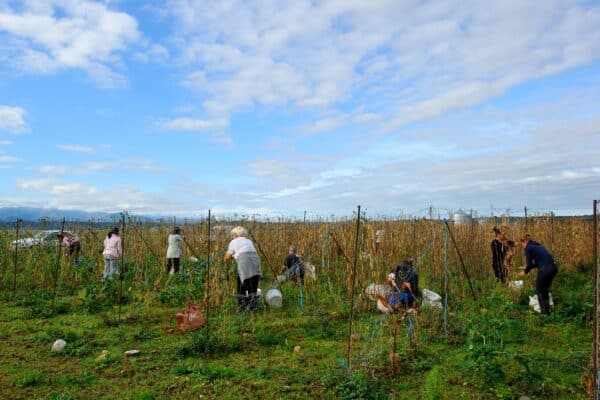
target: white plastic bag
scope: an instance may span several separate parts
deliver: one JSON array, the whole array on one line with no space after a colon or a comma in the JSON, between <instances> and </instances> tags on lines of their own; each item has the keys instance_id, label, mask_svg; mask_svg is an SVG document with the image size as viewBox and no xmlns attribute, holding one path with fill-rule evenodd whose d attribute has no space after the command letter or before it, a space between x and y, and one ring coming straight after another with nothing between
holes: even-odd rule
<instances>
[{"instance_id":1,"label":"white plastic bag","mask_svg":"<svg viewBox=\"0 0 600 400\"><path fill-rule=\"evenodd\" d=\"M425 309L425 307L429 307L438 309L442 309L442 297L438 294L432 291L425 288L422 293L423 293L423 300L422 305Z\"/></svg>"},{"instance_id":2,"label":"white plastic bag","mask_svg":"<svg viewBox=\"0 0 600 400\"><path fill-rule=\"evenodd\" d=\"M522 280L517 280L515 281L510 281L508 284L509 289L513 290L514 291L518 291L522 290L524 285L524 281Z\"/></svg>"},{"instance_id":3,"label":"white plastic bag","mask_svg":"<svg viewBox=\"0 0 600 400\"><path fill-rule=\"evenodd\" d=\"M376 301L377 300L377 296L379 296L383 297L387 299L391 291L391 289L388 285L380 284L376 284L374 283L370 285L365 289L365 294L372 300Z\"/></svg>"},{"instance_id":4,"label":"white plastic bag","mask_svg":"<svg viewBox=\"0 0 600 400\"><path fill-rule=\"evenodd\" d=\"M305 280L315 281L316 279L316 268L313 264L306 262L305 264L304 262L305 276Z\"/></svg>"},{"instance_id":5,"label":"white plastic bag","mask_svg":"<svg viewBox=\"0 0 600 400\"><path fill-rule=\"evenodd\" d=\"M537 294L529 297L529 304L535 312L540 313L541 309L539 303ZM549 297L549 304L551 308L554 306L552 295L550 292Z\"/></svg>"}]
</instances>

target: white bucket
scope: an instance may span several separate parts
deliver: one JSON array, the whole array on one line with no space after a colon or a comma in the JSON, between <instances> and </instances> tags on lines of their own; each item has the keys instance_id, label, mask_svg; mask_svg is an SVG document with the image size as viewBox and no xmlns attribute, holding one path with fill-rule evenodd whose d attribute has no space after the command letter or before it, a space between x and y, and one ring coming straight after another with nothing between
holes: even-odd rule
<instances>
[{"instance_id":1,"label":"white bucket","mask_svg":"<svg viewBox=\"0 0 600 400\"><path fill-rule=\"evenodd\" d=\"M282 293L277 289L272 289L268 290L265 296L265 300L268 305L275 308L278 308L282 307Z\"/></svg>"}]
</instances>

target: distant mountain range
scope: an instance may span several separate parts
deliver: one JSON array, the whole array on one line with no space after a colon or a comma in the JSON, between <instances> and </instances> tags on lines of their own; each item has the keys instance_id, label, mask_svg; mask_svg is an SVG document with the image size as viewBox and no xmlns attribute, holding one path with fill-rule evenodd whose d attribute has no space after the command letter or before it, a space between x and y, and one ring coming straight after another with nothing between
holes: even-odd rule
<instances>
[{"instance_id":1,"label":"distant mountain range","mask_svg":"<svg viewBox=\"0 0 600 400\"><path fill-rule=\"evenodd\" d=\"M38 222L45 219L50 221L61 220L65 218L70 221L78 221L85 222L90 220L107 222L116 220L120 217L120 213L90 212L79 210L64 210L53 208L19 207L0 207L0 223L6 223L15 222L18 218L26 222Z\"/></svg>"},{"instance_id":2,"label":"distant mountain range","mask_svg":"<svg viewBox=\"0 0 600 400\"><path fill-rule=\"evenodd\" d=\"M15 223L18 218L25 222L33 225L44 224L44 222L59 222L64 218L71 223L75 222L79 222L84 224L91 220L98 223L113 223L120 218L120 213L95 212L91 212L80 210L65 210L54 208L26 207L0 207L0 224L5 225L10 225ZM137 220L149 221L172 220L168 217L153 215L144 215L144 216L129 214ZM593 219L591 215L583 215L578 217L585 220L589 220ZM524 218L516 216L510 219L517 220ZM569 218L562 216L555 216L556 219ZM494 217L499 222L503 221L501 217ZM197 218L191 218L192 221ZM183 220L187 218L180 218Z\"/></svg>"}]
</instances>

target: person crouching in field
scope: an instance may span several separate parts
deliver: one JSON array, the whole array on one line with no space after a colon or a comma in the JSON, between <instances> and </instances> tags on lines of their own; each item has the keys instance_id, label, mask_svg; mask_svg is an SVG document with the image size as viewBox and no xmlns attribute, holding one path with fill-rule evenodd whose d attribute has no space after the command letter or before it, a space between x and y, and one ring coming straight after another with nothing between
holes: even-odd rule
<instances>
[{"instance_id":1,"label":"person crouching in field","mask_svg":"<svg viewBox=\"0 0 600 400\"><path fill-rule=\"evenodd\" d=\"M406 309L411 308L415 304L416 296L420 294L418 286L419 279L418 275L413 266L412 261L406 259L404 262L397 266L393 272L388 275L388 282L392 287L392 291L387 300L389 306L396 311L402 307Z\"/></svg>"},{"instance_id":2,"label":"person crouching in field","mask_svg":"<svg viewBox=\"0 0 600 400\"><path fill-rule=\"evenodd\" d=\"M261 276L260 261L253 242L247 238L248 232L245 228L238 226L231 230L231 240L223 260L228 261L235 258L237 264L238 280L237 289L238 287L238 303L241 308L255 310L258 304L257 292L259 281Z\"/></svg>"},{"instance_id":3,"label":"person crouching in field","mask_svg":"<svg viewBox=\"0 0 600 400\"><path fill-rule=\"evenodd\" d=\"M58 239L62 242L62 244L67 250L67 257L70 263L78 263L79 255L81 248L81 244L77 238L69 234L64 233L58 235Z\"/></svg>"},{"instance_id":4,"label":"person crouching in field","mask_svg":"<svg viewBox=\"0 0 600 400\"><path fill-rule=\"evenodd\" d=\"M122 248L121 239L119 235L119 228L115 227L109 232L104 240L104 248L103 252L104 262L104 267L103 278L108 279L118 272L118 266L117 262L118 258L122 256Z\"/></svg>"},{"instance_id":5,"label":"person crouching in field","mask_svg":"<svg viewBox=\"0 0 600 400\"><path fill-rule=\"evenodd\" d=\"M531 269L536 268L538 269L536 280L536 291L540 308L542 314L550 314L549 292L552 282L558 271L558 268L552 255L544 246L537 242L533 241L529 235L525 235L520 241L525 252L526 266L520 267L519 277L524 277Z\"/></svg>"},{"instance_id":6,"label":"person crouching in field","mask_svg":"<svg viewBox=\"0 0 600 400\"><path fill-rule=\"evenodd\" d=\"M286 278L294 281L303 285L305 272L304 267L300 258L297 253L296 247L293 245L291 245L288 250L288 254L284 260L283 264L282 271Z\"/></svg>"},{"instance_id":7,"label":"person crouching in field","mask_svg":"<svg viewBox=\"0 0 600 400\"><path fill-rule=\"evenodd\" d=\"M179 271L180 267L180 260L182 253L181 244L183 241L180 228L176 226L168 237L167 260L167 274L173 275Z\"/></svg>"}]
</instances>

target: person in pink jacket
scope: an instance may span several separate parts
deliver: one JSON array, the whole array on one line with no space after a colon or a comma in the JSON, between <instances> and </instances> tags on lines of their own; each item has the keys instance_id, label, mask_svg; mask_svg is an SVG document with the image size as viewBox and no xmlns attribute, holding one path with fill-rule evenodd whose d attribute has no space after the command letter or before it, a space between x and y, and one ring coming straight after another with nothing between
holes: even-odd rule
<instances>
[{"instance_id":1,"label":"person in pink jacket","mask_svg":"<svg viewBox=\"0 0 600 400\"><path fill-rule=\"evenodd\" d=\"M118 272L118 266L117 261L121 256L122 252L122 248L121 239L119 236L119 228L115 227L108 234L104 241L104 248L103 252L104 262L105 268L104 266L103 278L106 279L110 278Z\"/></svg>"}]
</instances>

